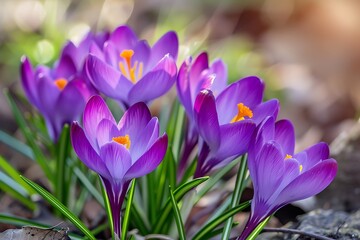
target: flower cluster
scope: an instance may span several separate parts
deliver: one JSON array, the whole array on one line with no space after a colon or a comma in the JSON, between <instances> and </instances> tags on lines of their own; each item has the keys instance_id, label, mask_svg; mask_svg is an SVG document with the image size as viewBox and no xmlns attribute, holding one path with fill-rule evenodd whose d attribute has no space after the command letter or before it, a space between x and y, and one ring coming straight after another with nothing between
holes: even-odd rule
<instances>
[{"instance_id":1,"label":"flower cluster","mask_svg":"<svg viewBox=\"0 0 360 240\"><path fill-rule=\"evenodd\" d=\"M178 52L178 39L175 32L166 32L151 48L145 40L139 40L135 33L127 26L120 26L109 34L94 35L90 34L77 46L70 42L65 45L59 59L52 69L45 66L37 66L34 71L28 59L24 57L21 67L22 82L28 99L44 116L50 137L56 141L64 124L73 122L71 129L71 138L74 150L85 165L100 175L111 205L115 233L120 236L120 210L131 180L145 175L153 171L161 162L167 151L168 141L166 133L160 136L159 123L156 117L152 117L147 104L164 94L176 83L178 98L185 110L187 118L182 148L178 160L178 173L181 178L191 161L192 153L198 148L196 168L193 174L195 178L207 175L228 164L241 155L248 154L248 166L254 189L250 218L240 239L245 239L263 220L288 203L315 195L329 185L336 175L337 167L336 160L329 158L328 144L320 143L294 155L295 136L292 124L287 120L276 121L279 110L279 103L277 99L264 100L264 82L256 76L250 76L228 84L226 63L219 59L210 64L207 53L202 53L193 60L191 56L184 61L178 69L176 64ZM97 93L116 100L125 112L118 124L103 99ZM77 121L83 112L82 127Z\"/></svg>"}]
</instances>

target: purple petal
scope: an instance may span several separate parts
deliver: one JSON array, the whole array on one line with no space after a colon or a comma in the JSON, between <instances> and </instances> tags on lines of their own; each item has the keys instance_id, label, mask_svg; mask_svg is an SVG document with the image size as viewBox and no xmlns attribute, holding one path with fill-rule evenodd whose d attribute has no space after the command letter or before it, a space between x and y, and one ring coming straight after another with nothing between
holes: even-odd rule
<instances>
[{"instance_id":1,"label":"purple petal","mask_svg":"<svg viewBox=\"0 0 360 240\"><path fill-rule=\"evenodd\" d=\"M224 159L228 157L235 156L239 156L243 154L247 151L250 141L252 135L255 128L255 124L253 122L244 120L245 121L241 121L229 124L223 125L220 127L221 137L221 141L220 146L216 155L220 159Z\"/></svg>"},{"instance_id":2,"label":"purple petal","mask_svg":"<svg viewBox=\"0 0 360 240\"><path fill-rule=\"evenodd\" d=\"M279 195L277 199L277 205L283 205L295 201L299 200L304 199L317 194L323 190L332 182L336 175L337 169L337 162L333 159L328 159L319 163L309 170L303 173L296 178L288 185L287 185Z\"/></svg>"},{"instance_id":3,"label":"purple petal","mask_svg":"<svg viewBox=\"0 0 360 240\"><path fill-rule=\"evenodd\" d=\"M287 185L297 177L299 176L300 172L300 165L298 161L293 158L291 158L289 159L284 160L284 176L280 184L277 189L274 193L272 197L267 201L271 203L274 202L275 202L278 195Z\"/></svg>"},{"instance_id":4,"label":"purple petal","mask_svg":"<svg viewBox=\"0 0 360 240\"><path fill-rule=\"evenodd\" d=\"M104 46L104 50L103 51L105 58L105 62L112 66L113 68L117 69L119 65L119 62L121 58L119 56L120 53L118 51L116 46L111 42L107 42Z\"/></svg>"},{"instance_id":5,"label":"purple petal","mask_svg":"<svg viewBox=\"0 0 360 240\"><path fill-rule=\"evenodd\" d=\"M322 142L317 144L316 144L304 150L307 154L307 161L304 165L306 164L307 165L310 167L314 166L317 163L322 160L328 159L330 154L328 145L326 143Z\"/></svg>"},{"instance_id":6,"label":"purple petal","mask_svg":"<svg viewBox=\"0 0 360 240\"><path fill-rule=\"evenodd\" d=\"M164 157L166 153L168 143L168 139L166 134L165 134L157 140L150 148L150 149L143 154L130 168L126 173L124 178L128 180L135 178L137 178L145 175L151 172L160 164Z\"/></svg>"},{"instance_id":7,"label":"purple petal","mask_svg":"<svg viewBox=\"0 0 360 240\"><path fill-rule=\"evenodd\" d=\"M105 63L93 55L89 55L85 64L87 70L88 76L93 85L100 91L106 95L113 98L121 100L125 100L129 92L133 85L127 78L121 75L121 73Z\"/></svg>"},{"instance_id":8,"label":"purple petal","mask_svg":"<svg viewBox=\"0 0 360 240\"><path fill-rule=\"evenodd\" d=\"M138 82L133 86L129 93L128 100L130 105L140 101L147 102L161 96L167 92L171 87L174 83L176 79L176 64L172 58L168 56L165 56L153 70L148 73Z\"/></svg>"},{"instance_id":9,"label":"purple petal","mask_svg":"<svg viewBox=\"0 0 360 240\"><path fill-rule=\"evenodd\" d=\"M110 174L103 162L96 152L92 147L87 139L83 130L78 124L79 123L75 122L71 125L71 139L72 145L75 151L79 158L87 167L96 172L102 176L109 178Z\"/></svg>"},{"instance_id":10,"label":"purple petal","mask_svg":"<svg viewBox=\"0 0 360 240\"><path fill-rule=\"evenodd\" d=\"M252 118L255 123L258 124L264 119L269 116L274 117L272 118L276 119L278 114L279 108L279 101L276 99L272 99L260 104L256 107L253 110L253 118Z\"/></svg>"},{"instance_id":11,"label":"purple petal","mask_svg":"<svg viewBox=\"0 0 360 240\"><path fill-rule=\"evenodd\" d=\"M140 40L134 48L134 50L133 48L134 54L132 58L132 64L136 64L135 63L137 60L138 64L142 63L143 65L143 73L146 73L148 70L148 64L151 52L150 47L146 41L144 40ZM152 67L155 66L154 64Z\"/></svg>"},{"instance_id":12,"label":"purple petal","mask_svg":"<svg viewBox=\"0 0 360 240\"><path fill-rule=\"evenodd\" d=\"M98 149L96 137L97 137L97 128L99 124L103 119L107 119L116 124L115 120L112 114L106 104L104 100L99 96L94 96L90 98L85 107L83 118L84 132L85 130L86 135L94 149Z\"/></svg>"},{"instance_id":13,"label":"purple petal","mask_svg":"<svg viewBox=\"0 0 360 240\"><path fill-rule=\"evenodd\" d=\"M259 199L268 200L277 189L281 183L283 177L284 171L284 159L279 145L275 141L270 141L264 145L258 154L258 156L254 159L255 163L249 165L249 169L252 179L257 179L253 182L254 184L254 189L258 195L256 195Z\"/></svg>"},{"instance_id":14,"label":"purple petal","mask_svg":"<svg viewBox=\"0 0 360 240\"><path fill-rule=\"evenodd\" d=\"M159 137L159 126L158 119L154 117L149 121L147 125L144 129L140 131L136 139L133 139L132 144L130 148L131 155L133 160L136 161L140 156L144 154L144 153L150 146L154 144L154 143Z\"/></svg>"},{"instance_id":15,"label":"purple petal","mask_svg":"<svg viewBox=\"0 0 360 240\"><path fill-rule=\"evenodd\" d=\"M101 120L97 127L96 135L97 145L100 148L96 148L96 150L100 150L101 147L107 143L112 141L112 138L115 137L121 136L116 124L112 121L106 118Z\"/></svg>"},{"instance_id":16,"label":"purple petal","mask_svg":"<svg viewBox=\"0 0 360 240\"><path fill-rule=\"evenodd\" d=\"M74 57L76 60L77 49L75 45L71 42L69 41L65 46L61 55L58 62L57 63L55 69L57 79L58 78L68 78L76 74L78 70L77 67L75 60L74 62Z\"/></svg>"},{"instance_id":17,"label":"purple petal","mask_svg":"<svg viewBox=\"0 0 360 240\"><path fill-rule=\"evenodd\" d=\"M101 148L100 152L100 156L103 161L105 164L112 178L117 181L117 180L121 180L123 179L126 172L130 167L131 165L131 158L128 150L122 145L115 142L111 142L106 144Z\"/></svg>"},{"instance_id":18,"label":"purple petal","mask_svg":"<svg viewBox=\"0 0 360 240\"><path fill-rule=\"evenodd\" d=\"M284 154L294 155L295 141L295 137L294 128L292 124L289 120L279 120L275 125L275 141L279 143L282 147Z\"/></svg>"},{"instance_id":19,"label":"purple petal","mask_svg":"<svg viewBox=\"0 0 360 240\"><path fill-rule=\"evenodd\" d=\"M101 50L97 44L93 43L90 45L89 54L94 56L98 58L100 60L104 62L105 62L105 57L103 51Z\"/></svg>"},{"instance_id":20,"label":"purple petal","mask_svg":"<svg viewBox=\"0 0 360 240\"><path fill-rule=\"evenodd\" d=\"M118 124L118 129L120 130L120 134L123 136L127 134L130 136L130 140L132 141L136 139L141 132L146 127L148 123L151 119L151 114L146 104L142 102L140 102L133 105L126 111L121 119Z\"/></svg>"},{"instance_id":21,"label":"purple petal","mask_svg":"<svg viewBox=\"0 0 360 240\"><path fill-rule=\"evenodd\" d=\"M202 90L198 95L195 101L194 112L195 120L199 134L205 141L212 151L216 151L220 144L220 129L217 112L216 110L215 99L211 91L209 90Z\"/></svg>"},{"instance_id":22,"label":"purple petal","mask_svg":"<svg viewBox=\"0 0 360 240\"><path fill-rule=\"evenodd\" d=\"M31 64L28 58L24 56L21 59L21 81L25 92L30 102L36 106L38 106L37 91L36 86L37 88L37 84L36 79L33 72Z\"/></svg>"},{"instance_id":23,"label":"purple petal","mask_svg":"<svg viewBox=\"0 0 360 240\"><path fill-rule=\"evenodd\" d=\"M237 104L242 103L253 111L256 106L261 103L264 89L264 85L260 79L252 76L240 80L230 85L224 90L222 91L216 99L216 104L219 115L219 120L220 124L224 124L228 123L237 115L238 111Z\"/></svg>"},{"instance_id":24,"label":"purple petal","mask_svg":"<svg viewBox=\"0 0 360 240\"><path fill-rule=\"evenodd\" d=\"M209 68L208 57L207 53L206 52L202 52L194 61L191 65L191 67L189 75L190 79L191 89L194 89L198 84L198 82L203 71ZM195 95L197 94L196 92Z\"/></svg>"},{"instance_id":25,"label":"purple petal","mask_svg":"<svg viewBox=\"0 0 360 240\"><path fill-rule=\"evenodd\" d=\"M172 58L176 60L177 58L178 51L178 47L179 45L177 36L175 32L171 31L163 35L154 45L151 50L151 56L149 64L151 68L151 66L155 66L165 55L169 54Z\"/></svg>"},{"instance_id":26,"label":"purple petal","mask_svg":"<svg viewBox=\"0 0 360 240\"><path fill-rule=\"evenodd\" d=\"M227 85L227 68L225 64L222 60L218 59L219 60L214 61L211 66L210 69L212 73L216 76L211 87L211 89L216 97L216 95L217 95L225 89Z\"/></svg>"},{"instance_id":27,"label":"purple petal","mask_svg":"<svg viewBox=\"0 0 360 240\"><path fill-rule=\"evenodd\" d=\"M53 112L56 107L56 103L61 91L58 88L50 77L46 75L42 75L38 80L37 90L39 99L38 99L41 106L38 106L40 111L44 114L44 113L48 114Z\"/></svg>"},{"instance_id":28,"label":"purple petal","mask_svg":"<svg viewBox=\"0 0 360 240\"><path fill-rule=\"evenodd\" d=\"M112 42L117 48L120 52L125 49L133 49L136 44L138 41L138 39L132 29L127 26L120 26L112 32L109 38L109 42Z\"/></svg>"},{"instance_id":29,"label":"purple petal","mask_svg":"<svg viewBox=\"0 0 360 240\"><path fill-rule=\"evenodd\" d=\"M193 99L190 93L190 85L192 82L189 77L190 66L191 58L188 58L187 60L183 62L179 70L176 82L177 91L178 93L178 97L181 103L184 107L190 119L192 119L193 115L193 102L191 101L194 101L196 96Z\"/></svg>"}]
</instances>

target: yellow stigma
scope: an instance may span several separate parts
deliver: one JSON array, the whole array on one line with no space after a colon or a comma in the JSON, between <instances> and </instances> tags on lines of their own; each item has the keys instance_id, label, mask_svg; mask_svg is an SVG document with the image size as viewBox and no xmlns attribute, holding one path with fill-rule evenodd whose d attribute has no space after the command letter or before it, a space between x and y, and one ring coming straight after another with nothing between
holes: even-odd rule
<instances>
[{"instance_id":1,"label":"yellow stigma","mask_svg":"<svg viewBox=\"0 0 360 240\"><path fill-rule=\"evenodd\" d=\"M123 136L113 137L112 140L120 144L125 146L128 150L130 148L131 144L130 138L129 135L127 135Z\"/></svg>"},{"instance_id":2,"label":"yellow stigma","mask_svg":"<svg viewBox=\"0 0 360 240\"><path fill-rule=\"evenodd\" d=\"M285 159L286 160L292 158L292 155L286 154Z\"/></svg>"},{"instance_id":3,"label":"yellow stigma","mask_svg":"<svg viewBox=\"0 0 360 240\"><path fill-rule=\"evenodd\" d=\"M301 173L303 169L303 164L302 166L300 163L299 168L300 173Z\"/></svg>"},{"instance_id":4,"label":"yellow stigma","mask_svg":"<svg viewBox=\"0 0 360 240\"><path fill-rule=\"evenodd\" d=\"M246 106L242 103L238 103L240 104L237 104L238 112L236 116L231 120L231 123L243 120L245 119L245 117L251 118L253 117L253 113L250 108Z\"/></svg>"},{"instance_id":5,"label":"yellow stigma","mask_svg":"<svg viewBox=\"0 0 360 240\"><path fill-rule=\"evenodd\" d=\"M131 63L131 60L134 54L134 51L130 49L125 49L120 53L120 57L125 61L126 65L125 67L123 62L119 62L119 68L122 74L130 80L131 80L132 83L136 83L136 80L141 78L142 76L143 68L143 64L141 61L139 64L137 60L132 67ZM136 74L136 69L137 71L137 77Z\"/></svg>"},{"instance_id":6,"label":"yellow stigma","mask_svg":"<svg viewBox=\"0 0 360 240\"><path fill-rule=\"evenodd\" d=\"M56 79L54 83L58 88L60 91L64 89L68 82L66 79L62 78L57 78L59 79Z\"/></svg>"}]
</instances>

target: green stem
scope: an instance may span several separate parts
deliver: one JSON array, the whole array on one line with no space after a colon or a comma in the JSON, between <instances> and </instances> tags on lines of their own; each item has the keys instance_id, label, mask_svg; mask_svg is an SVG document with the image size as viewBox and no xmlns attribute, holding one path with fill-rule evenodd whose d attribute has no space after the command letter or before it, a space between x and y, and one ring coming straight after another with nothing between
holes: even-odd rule
<instances>
[{"instance_id":1,"label":"green stem","mask_svg":"<svg viewBox=\"0 0 360 240\"><path fill-rule=\"evenodd\" d=\"M246 174L247 170L246 155L243 155L240 159L240 166L238 170L235 186L235 188L232 197L230 208L234 208L239 202L241 197L244 181ZM231 231L233 224L233 217L230 217L227 221L225 225L222 237L222 240L226 240L229 239Z\"/></svg>"},{"instance_id":2,"label":"green stem","mask_svg":"<svg viewBox=\"0 0 360 240\"><path fill-rule=\"evenodd\" d=\"M66 205L66 194L64 185L65 181L66 171L66 160L69 154L68 155L69 149L69 126L65 125L61 134L58 145L57 151L56 168L55 191L55 195L59 201Z\"/></svg>"},{"instance_id":3,"label":"green stem","mask_svg":"<svg viewBox=\"0 0 360 240\"><path fill-rule=\"evenodd\" d=\"M126 240L127 233L129 220L130 212L132 204L134 194L135 190L136 179L133 179L132 182L132 184L128 194L128 198L127 200L125 212L123 220L122 229L121 239L124 240Z\"/></svg>"}]
</instances>

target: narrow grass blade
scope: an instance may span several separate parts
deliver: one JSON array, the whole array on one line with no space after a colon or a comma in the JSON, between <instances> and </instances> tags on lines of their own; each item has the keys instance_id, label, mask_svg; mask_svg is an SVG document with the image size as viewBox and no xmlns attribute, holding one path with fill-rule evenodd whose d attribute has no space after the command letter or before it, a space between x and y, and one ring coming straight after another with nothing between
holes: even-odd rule
<instances>
[{"instance_id":1,"label":"narrow grass blade","mask_svg":"<svg viewBox=\"0 0 360 240\"><path fill-rule=\"evenodd\" d=\"M7 175L20 185L27 191L29 195L32 195L36 193L36 191L35 191L22 180L20 176L20 173L12 166L1 156L0 157L0 166Z\"/></svg>"},{"instance_id":2,"label":"narrow grass blade","mask_svg":"<svg viewBox=\"0 0 360 240\"><path fill-rule=\"evenodd\" d=\"M170 185L169 187L170 197L174 213L174 216L178 231L179 237L180 240L185 240L186 238L184 226L180 212L180 210L179 209L173 193Z\"/></svg>"},{"instance_id":3,"label":"narrow grass blade","mask_svg":"<svg viewBox=\"0 0 360 240\"><path fill-rule=\"evenodd\" d=\"M149 226L148 227L145 220L144 222L145 217L141 215L139 208L135 203L134 201L133 204L130 210L131 210L131 217L130 219L138 229L139 231L142 235L146 235L150 233Z\"/></svg>"},{"instance_id":4,"label":"narrow grass blade","mask_svg":"<svg viewBox=\"0 0 360 240\"><path fill-rule=\"evenodd\" d=\"M199 240L204 239L203 237L214 230L217 226L225 221L230 217L234 216L237 213L249 206L250 206L250 202L245 202L236 207L229 210L225 212L217 218L207 224L202 228L198 231L192 239L195 240Z\"/></svg>"},{"instance_id":5,"label":"narrow grass blade","mask_svg":"<svg viewBox=\"0 0 360 240\"><path fill-rule=\"evenodd\" d=\"M217 184L218 184L221 178L232 169L234 168L234 166L238 163L235 161L233 161L223 168L213 176L207 182L199 191L197 196L196 203L209 191Z\"/></svg>"},{"instance_id":6,"label":"narrow grass blade","mask_svg":"<svg viewBox=\"0 0 360 240\"><path fill-rule=\"evenodd\" d=\"M270 216L268 217L259 224L252 233L248 236L247 240L255 240L256 238L262 230L266 225L272 216Z\"/></svg>"},{"instance_id":7,"label":"narrow grass blade","mask_svg":"<svg viewBox=\"0 0 360 240\"><path fill-rule=\"evenodd\" d=\"M203 237L203 239L211 239L221 234L224 230L224 228L222 227L217 229L216 229L210 232ZM238 222L233 222L231 226L231 228L233 228L239 224Z\"/></svg>"},{"instance_id":8,"label":"narrow grass blade","mask_svg":"<svg viewBox=\"0 0 360 240\"><path fill-rule=\"evenodd\" d=\"M77 216L76 216L68 209L58 200L52 195L44 189L35 183L28 179L22 176L20 177L28 184L56 209L59 211L70 221L82 232L86 235L89 239L94 240L96 239L91 232Z\"/></svg>"},{"instance_id":9,"label":"narrow grass blade","mask_svg":"<svg viewBox=\"0 0 360 240\"><path fill-rule=\"evenodd\" d=\"M36 205L27 197L29 197L25 189L15 181L8 176L2 172L0 170L0 189L2 190L11 196L15 199L19 200L19 201L31 210L35 210L36 209Z\"/></svg>"},{"instance_id":10,"label":"narrow grass blade","mask_svg":"<svg viewBox=\"0 0 360 240\"><path fill-rule=\"evenodd\" d=\"M34 160L34 156L33 152L30 147L23 143L17 139L6 133L0 130L0 142L4 143L5 144L14 150L22 154L30 159Z\"/></svg>"},{"instance_id":11,"label":"narrow grass blade","mask_svg":"<svg viewBox=\"0 0 360 240\"><path fill-rule=\"evenodd\" d=\"M247 170L246 155L243 155L240 159L240 164L236 178L235 187L232 196L230 207L233 208L240 202L242 191L245 180ZM223 234L221 239L223 240L227 240L229 239L232 227L233 217L230 217L227 221L225 225Z\"/></svg>"},{"instance_id":12,"label":"narrow grass blade","mask_svg":"<svg viewBox=\"0 0 360 240\"><path fill-rule=\"evenodd\" d=\"M173 192L176 202L179 202L187 192L196 187L207 180L208 180L209 177L201 177L188 182L182 185L175 189L175 191ZM161 214L156 222L156 224L154 229L154 233L159 233L162 226L166 223L169 216L170 210L171 212L171 201L169 198L161 211Z\"/></svg>"},{"instance_id":13,"label":"narrow grass blade","mask_svg":"<svg viewBox=\"0 0 360 240\"><path fill-rule=\"evenodd\" d=\"M55 195L58 200L66 205L67 205L66 197L67 193L67 190L64 185L68 180L66 180L66 175L67 170L66 165L66 160L68 156L70 143L69 144L70 136L69 129L69 125L65 125L61 133L57 147L56 171L55 184Z\"/></svg>"},{"instance_id":14,"label":"narrow grass blade","mask_svg":"<svg viewBox=\"0 0 360 240\"><path fill-rule=\"evenodd\" d=\"M129 221L129 218L132 205L132 201L134 196L135 189L136 179L133 179L132 182L131 187L128 193L127 204L126 202L126 207L123 219L122 230L121 238L122 240L126 240L127 233Z\"/></svg>"},{"instance_id":15,"label":"narrow grass blade","mask_svg":"<svg viewBox=\"0 0 360 240\"><path fill-rule=\"evenodd\" d=\"M92 182L90 182L88 178L78 167L74 166L73 171L73 172L79 180L88 191L98 202L100 204L104 207L105 206L104 201L104 200L101 194L96 188Z\"/></svg>"},{"instance_id":16,"label":"narrow grass blade","mask_svg":"<svg viewBox=\"0 0 360 240\"><path fill-rule=\"evenodd\" d=\"M53 184L54 182L54 177L47 160L43 154L41 150L34 140L33 135L30 130L26 123L26 121L23 116L20 110L17 106L14 100L10 94L7 89L3 91L8 101L10 107L13 113L15 119L20 128L20 129L26 140L29 146L32 150L36 160L44 172L48 180L50 180Z\"/></svg>"}]
</instances>

